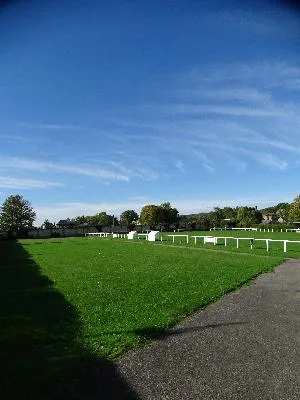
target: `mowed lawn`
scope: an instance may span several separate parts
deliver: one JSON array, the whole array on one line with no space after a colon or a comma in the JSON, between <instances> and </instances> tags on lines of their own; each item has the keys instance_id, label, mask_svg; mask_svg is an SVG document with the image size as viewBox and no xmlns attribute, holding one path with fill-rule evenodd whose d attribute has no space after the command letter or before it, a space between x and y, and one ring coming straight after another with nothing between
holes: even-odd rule
<instances>
[{"instance_id":1,"label":"mowed lawn","mask_svg":"<svg viewBox=\"0 0 300 400\"><path fill-rule=\"evenodd\" d=\"M142 241L135 242L124 239L80 238L32 240L0 243L1 258L0 263L0 319L1 323L0 340L1 376L3 380L0 391L0 397L18 399L39 397L39 393L51 390L65 380L69 379L88 362L97 360L107 364L130 348L142 344L163 333L165 329L196 309L203 307L262 272L271 270L282 261L282 257L266 257L227 253L198 251L191 249L162 246Z\"/></svg>"},{"instance_id":2,"label":"mowed lawn","mask_svg":"<svg viewBox=\"0 0 300 400\"><path fill-rule=\"evenodd\" d=\"M266 255L280 257L300 258L300 243L288 243L286 254L283 250L283 244L281 240L300 241L300 234L293 232L271 232L249 231L243 231L233 230L221 231L217 230L215 231L181 232L171 232L162 234L164 244L173 245L173 238L168 235L178 235L175 239L174 244L187 246L186 238L180 235L189 235L189 247L205 248L215 250L220 250L241 253L248 252L249 254ZM224 245L225 240L218 240L218 245L210 244L203 245L203 238L199 238L195 240L192 236L204 236L202 235L221 237L252 238L254 239L253 249L251 249L249 245L249 240L239 240L239 248L236 247L236 240L228 239L227 242L227 246ZM271 239L277 241L269 243L269 252L266 251L266 242L261 240L255 240L256 239Z\"/></svg>"}]
</instances>

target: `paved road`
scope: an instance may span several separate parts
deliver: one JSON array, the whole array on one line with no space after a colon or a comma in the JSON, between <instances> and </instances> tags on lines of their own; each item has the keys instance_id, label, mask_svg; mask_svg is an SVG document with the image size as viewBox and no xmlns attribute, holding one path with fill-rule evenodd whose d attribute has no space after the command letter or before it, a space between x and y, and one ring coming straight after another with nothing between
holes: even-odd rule
<instances>
[{"instance_id":1,"label":"paved road","mask_svg":"<svg viewBox=\"0 0 300 400\"><path fill-rule=\"evenodd\" d=\"M189 318L174 328L162 339L154 341L150 346L130 352L116 365L117 373L135 393L135 398L143 400L150 399L212 399L289 400L300 400L300 261L289 260L275 270L275 272L262 275L249 286L232 293Z\"/></svg>"}]
</instances>

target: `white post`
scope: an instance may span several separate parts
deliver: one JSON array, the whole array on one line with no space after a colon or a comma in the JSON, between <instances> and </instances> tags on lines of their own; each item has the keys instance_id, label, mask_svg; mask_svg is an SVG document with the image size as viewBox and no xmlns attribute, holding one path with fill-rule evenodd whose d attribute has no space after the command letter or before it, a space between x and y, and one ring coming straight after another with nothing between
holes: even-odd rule
<instances>
[{"instance_id":1,"label":"white post","mask_svg":"<svg viewBox=\"0 0 300 400\"><path fill-rule=\"evenodd\" d=\"M272 232L274 232L274 229L272 227Z\"/></svg>"},{"instance_id":2,"label":"white post","mask_svg":"<svg viewBox=\"0 0 300 400\"><path fill-rule=\"evenodd\" d=\"M173 234L173 244L175 241L175 236Z\"/></svg>"},{"instance_id":3,"label":"white post","mask_svg":"<svg viewBox=\"0 0 300 400\"><path fill-rule=\"evenodd\" d=\"M197 237L195 236L194 240L195 238L195 244L196 246L196 241Z\"/></svg>"},{"instance_id":4,"label":"white post","mask_svg":"<svg viewBox=\"0 0 300 400\"><path fill-rule=\"evenodd\" d=\"M266 239L266 246L268 252L269 250L269 241L270 240Z\"/></svg>"},{"instance_id":5,"label":"white post","mask_svg":"<svg viewBox=\"0 0 300 400\"><path fill-rule=\"evenodd\" d=\"M287 252L287 242L285 239L284 244L284 252Z\"/></svg>"},{"instance_id":6,"label":"white post","mask_svg":"<svg viewBox=\"0 0 300 400\"><path fill-rule=\"evenodd\" d=\"M225 248L227 245L227 238L225 236Z\"/></svg>"},{"instance_id":7,"label":"white post","mask_svg":"<svg viewBox=\"0 0 300 400\"><path fill-rule=\"evenodd\" d=\"M240 239L236 238L237 242L237 248L239 248L239 240Z\"/></svg>"},{"instance_id":8,"label":"white post","mask_svg":"<svg viewBox=\"0 0 300 400\"><path fill-rule=\"evenodd\" d=\"M162 234L161 236L161 243L163 241Z\"/></svg>"},{"instance_id":9,"label":"white post","mask_svg":"<svg viewBox=\"0 0 300 400\"><path fill-rule=\"evenodd\" d=\"M281 232L283 232L283 229L281 227Z\"/></svg>"},{"instance_id":10,"label":"white post","mask_svg":"<svg viewBox=\"0 0 300 400\"><path fill-rule=\"evenodd\" d=\"M190 236L186 235L187 239L187 245L189 242L189 237Z\"/></svg>"}]
</instances>

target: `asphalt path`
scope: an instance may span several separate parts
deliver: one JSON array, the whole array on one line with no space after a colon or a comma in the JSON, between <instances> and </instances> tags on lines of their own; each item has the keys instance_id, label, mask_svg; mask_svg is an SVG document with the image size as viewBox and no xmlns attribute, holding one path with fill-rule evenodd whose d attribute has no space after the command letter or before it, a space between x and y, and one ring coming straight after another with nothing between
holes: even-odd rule
<instances>
[{"instance_id":1,"label":"asphalt path","mask_svg":"<svg viewBox=\"0 0 300 400\"><path fill-rule=\"evenodd\" d=\"M231 293L185 320L167 332L165 336L155 340L147 347L131 351L115 365L117 373L130 389L133 398L142 400L167 399L208 399L295 400L300 400L300 260L288 260L273 272L261 275L248 286Z\"/></svg>"}]
</instances>

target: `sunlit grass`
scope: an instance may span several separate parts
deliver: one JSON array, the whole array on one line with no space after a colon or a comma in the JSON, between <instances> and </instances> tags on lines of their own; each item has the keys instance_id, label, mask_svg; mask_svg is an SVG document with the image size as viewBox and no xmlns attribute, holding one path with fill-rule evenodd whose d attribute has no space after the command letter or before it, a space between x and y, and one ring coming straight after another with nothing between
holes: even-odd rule
<instances>
[{"instance_id":1,"label":"sunlit grass","mask_svg":"<svg viewBox=\"0 0 300 400\"><path fill-rule=\"evenodd\" d=\"M141 242L135 243L125 240L86 238L88 239L74 239L34 241L25 241L26 249L47 277L55 282L55 286L78 311L83 328L80 339L88 348L105 357L116 357L128 348L144 342L147 336L139 333L149 329L166 328L183 316L198 308L202 307L253 277L279 263L280 259L242 256L237 255L233 257L229 254L200 253L186 249L163 247Z\"/></svg>"},{"instance_id":2,"label":"sunlit grass","mask_svg":"<svg viewBox=\"0 0 300 400\"><path fill-rule=\"evenodd\" d=\"M264 232L228 230L226 231L214 231L182 232L171 232L162 234L163 244L173 245L182 245L192 247L214 250L218 251L218 250L241 253L245 253L269 256L281 257L300 258L300 243L288 243L286 254L284 250L283 242L269 242L269 250L267 253L265 240L254 240L257 239L264 239L283 240L300 241L300 234L293 232ZM247 240L239 240L239 247L238 249L236 240L230 239L227 240L227 245L225 248L225 240L219 239L218 241L218 245L210 244L203 244L203 238L197 238L195 243L195 239L191 236L203 236L205 235L223 237L248 238ZM254 239L253 247L251 249L249 241L250 237ZM180 235L189 235L189 243L187 244L185 237ZM172 237L168 235L176 235L174 242Z\"/></svg>"}]
</instances>

